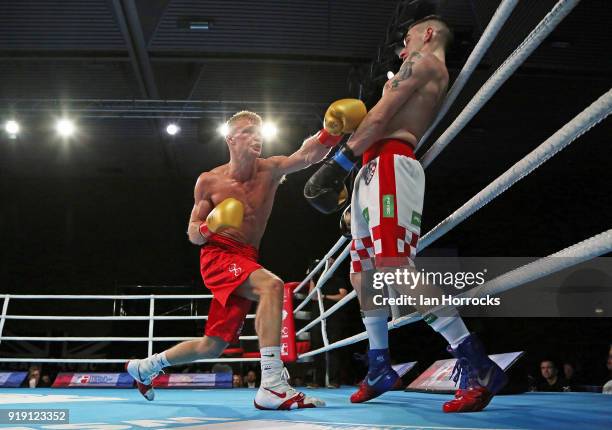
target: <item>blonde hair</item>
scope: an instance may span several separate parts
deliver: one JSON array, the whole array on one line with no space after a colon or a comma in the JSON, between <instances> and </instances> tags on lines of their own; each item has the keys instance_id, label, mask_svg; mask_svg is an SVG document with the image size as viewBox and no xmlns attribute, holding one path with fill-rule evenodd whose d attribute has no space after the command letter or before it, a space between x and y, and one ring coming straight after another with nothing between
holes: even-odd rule
<instances>
[{"instance_id":1,"label":"blonde hair","mask_svg":"<svg viewBox=\"0 0 612 430\"><path fill-rule=\"evenodd\" d=\"M227 121L227 125L230 133L235 123L241 120L246 119L257 124L257 125L261 125L263 121L261 117L256 113L247 110L243 110L236 113Z\"/></svg>"}]
</instances>

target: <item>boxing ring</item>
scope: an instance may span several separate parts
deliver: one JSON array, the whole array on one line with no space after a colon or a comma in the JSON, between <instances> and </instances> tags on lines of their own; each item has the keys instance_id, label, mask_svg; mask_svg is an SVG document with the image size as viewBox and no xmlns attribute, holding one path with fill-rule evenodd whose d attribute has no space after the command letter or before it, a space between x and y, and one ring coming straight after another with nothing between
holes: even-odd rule
<instances>
[{"instance_id":1,"label":"boxing ring","mask_svg":"<svg viewBox=\"0 0 612 430\"><path fill-rule=\"evenodd\" d=\"M393 391L365 404L352 404L347 400L354 387L344 387L337 390L306 389L305 393L326 400L327 407L322 409L303 409L289 412L256 410L251 404L256 391L247 389L163 390L154 402L146 402L135 389L0 389L0 409L66 408L70 410L70 425L9 424L13 430L25 430L31 428L66 429L127 429L136 428L233 429L483 429L599 429L612 428L612 398L592 393L532 393L517 395L497 396L485 411L472 414L443 414L440 407L445 399L439 395ZM199 337L154 337L155 322L165 320L205 320L207 316L171 316L155 314L157 300L211 299L213 295L0 295L3 301L0 323L0 342L39 341L72 342L146 342L149 356L155 351L154 342L193 340ZM515 164L422 237L418 246L419 253L533 171L612 113L612 90L609 90L530 153ZM492 75L450 126L430 147L420 160L426 169L512 74L577 4L580 0L560 0L510 56ZM492 279L462 295L477 296L501 293L612 251L612 233L611 229ZM67 337L3 336L5 323L12 320L113 321L148 321L147 334L137 337ZM9 312L9 305L15 301L32 299L60 300L149 300L149 314L138 316L88 316L14 315ZM419 145L423 143L454 101L518 2L514 0L505 0L500 5L449 92L439 114ZM296 316L315 295L321 296L320 289L349 254L348 239L342 236L294 291L299 292L317 273L323 271L314 289L293 309ZM331 344L327 338L326 319L357 296L353 291L326 311L319 299L320 315L295 332L297 337L311 330L321 329L324 347L299 354L297 361L366 339L366 331ZM130 357L97 359L77 358L0 358L0 362L55 363L125 363ZM392 307L392 319L388 324L389 330L419 321L421 317L416 313L402 316ZM199 362L250 362L259 358L217 358ZM324 270L325 261L335 255L336 261ZM240 336L241 341L256 341L257 336Z\"/></svg>"}]
</instances>

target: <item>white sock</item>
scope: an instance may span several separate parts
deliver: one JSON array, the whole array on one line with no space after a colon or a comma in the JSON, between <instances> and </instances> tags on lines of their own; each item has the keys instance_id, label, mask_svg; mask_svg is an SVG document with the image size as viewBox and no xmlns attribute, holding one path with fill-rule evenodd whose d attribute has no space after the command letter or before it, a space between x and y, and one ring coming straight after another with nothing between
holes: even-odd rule
<instances>
[{"instance_id":1,"label":"white sock","mask_svg":"<svg viewBox=\"0 0 612 430\"><path fill-rule=\"evenodd\" d=\"M140 371L143 376L147 377L151 375L159 373L164 367L171 366L167 359L165 351L154 355L140 361L139 366Z\"/></svg>"},{"instance_id":2,"label":"white sock","mask_svg":"<svg viewBox=\"0 0 612 430\"><path fill-rule=\"evenodd\" d=\"M162 352L154 355L156 356L161 366L161 368L167 367L171 365L168 360L166 356L166 351L164 351Z\"/></svg>"},{"instance_id":3,"label":"white sock","mask_svg":"<svg viewBox=\"0 0 612 430\"><path fill-rule=\"evenodd\" d=\"M372 311L362 311L362 320L366 329L368 336L370 349L388 349L388 330L387 325L388 313L388 309L380 309Z\"/></svg>"},{"instance_id":4,"label":"white sock","mask_svg":"<svg viewBox=\"0 0 612 430\"><path fill-rule=\"evenodd\" d=\"M434 314L429 314L425 316L425 319L433 329L444 337L453 349L456 349L459 344L470 334L462 319L455 310L455 316L450 316L438 317ZM430 322L429 319L434 319L434 320Z\"/></svg>"},{"instance_id":5,"label":"white sock","mask_svg":"<svg viewBox=\"0 0 612 430\"><path fill-rule=\"evenodd\" d=\"M284 366L280 356L280 346L274 346L270 347L264 347L260 348L261 362L261 386L273 386L279 384L281 381L281 374Z\"/></svg>"}]
</instances>

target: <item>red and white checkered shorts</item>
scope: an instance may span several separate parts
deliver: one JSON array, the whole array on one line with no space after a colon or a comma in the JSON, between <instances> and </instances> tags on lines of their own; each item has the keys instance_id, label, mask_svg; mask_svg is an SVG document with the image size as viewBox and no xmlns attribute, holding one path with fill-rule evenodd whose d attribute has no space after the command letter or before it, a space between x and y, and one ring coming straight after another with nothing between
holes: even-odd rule
<instances>
[{"instance_id":1,"label":"red and white checkered shorts","mask_svg":"<svg viewBox=\"0 0 612 430\"><path fill-rule=\"evenodd\" d=\"M383 267L413 266L419 236L425 184L424 172L420 163L411 157L394 153L387 153L383 151L379 156L366 163L360 170L356 178L351 203L351 232L353 238L350 251L351 259L351 273Z\"/></svg>"}]
</instances>

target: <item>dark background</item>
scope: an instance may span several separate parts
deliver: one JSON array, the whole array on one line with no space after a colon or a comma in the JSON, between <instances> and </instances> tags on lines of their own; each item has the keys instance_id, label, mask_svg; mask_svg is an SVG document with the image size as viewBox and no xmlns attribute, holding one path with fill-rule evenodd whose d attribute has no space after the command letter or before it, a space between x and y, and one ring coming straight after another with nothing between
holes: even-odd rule
<instances>
[{"instance_id":1,"label":"dark background","mask_svg":"<svg viewBox=\"0 0 612 430\"><path fill-rule=\"evenodd\" d=\"M211 1L161 0L33 1L0 2L0 119L18 118L24 130L16 140L0 134L0 292L31 294L86 294L152 292L204 293L198 270L198 249L188 242L185 233L196 175L228 160L224 141L215 134L215 127L237 110L252 109L279 124L280 138L265 144L264 155L288 154L297 149L304 138L318 130L326 104L338 98L361 95L371 107L381 90L386 72L400 67L392 52L407 23L436 9L455 28L457 40L447 60L452 79L456 76L499 3L485 0L425 2L389 1L257 1ZM612 87L611 25L612 7L607 0L583 0L505 84L428 169L422 232L429 230ZM607 119L434 244L463 256L545 256L610 228L611 120ZM571 357L581 361L593 382L601 382L611 330L609 315L605 318L577 320L474 320L469 325L481 333L492 352L527 349L534 364L542 356ZM292 174L280 188L260 253L262 263L287 281L301 279L311 259L322 255L338 238L337 216L324 216L311 209L301 197L304 183L314 170ZM424 148L443 132L478 89L552 7L555 1L521 1L455 104ZM394 353L401 359L430 360L445 355L443 341L419 324L393 332ZM24 302L10 305L10 312L103 313L110 307L92 303ZM74 333L75 327L99 336L100 325L8 321L4 333ZM55 136L53 121L63 113L76 120L79 134L66 142ZM192 336L201 326L169 323L156 331ZM213 22L209 31L189 31L185 23L205 19ZM163 131L170 120L178 121L182 132L173 138ZM115 326L115 333L131 331L142 336L144 328L132 323L129 330ZM126 288L137 285L186 286L166 289ZM9 354L21 349L2 342ZM356 315L355 331L363 330Z\"/></svg>"}]
</instances>

